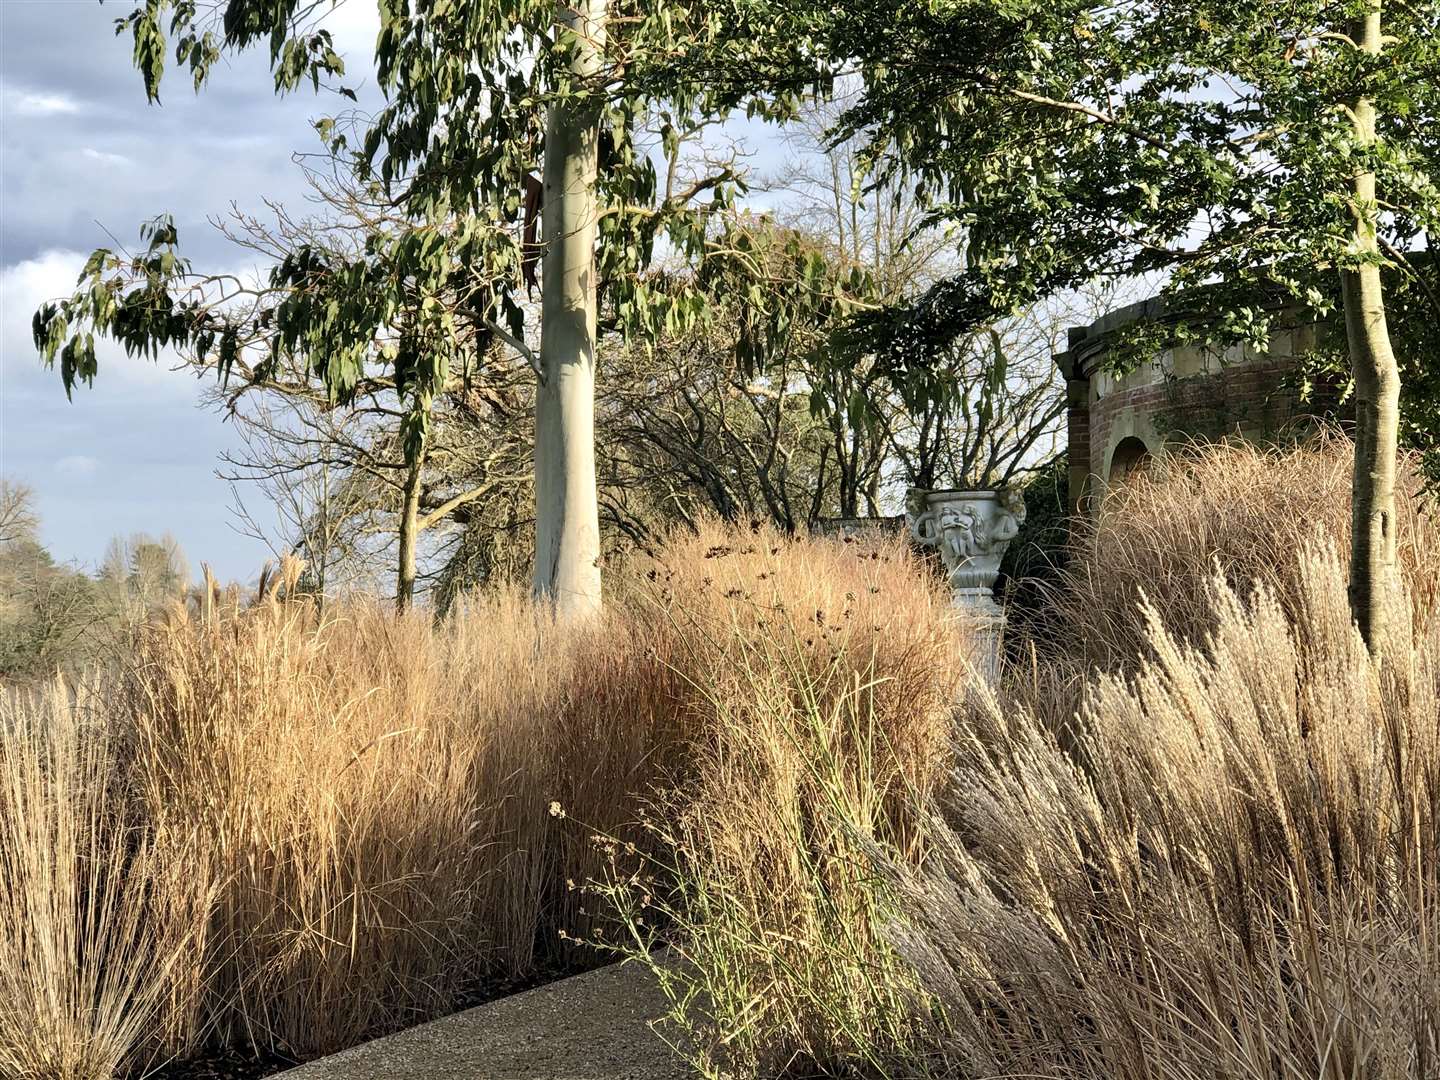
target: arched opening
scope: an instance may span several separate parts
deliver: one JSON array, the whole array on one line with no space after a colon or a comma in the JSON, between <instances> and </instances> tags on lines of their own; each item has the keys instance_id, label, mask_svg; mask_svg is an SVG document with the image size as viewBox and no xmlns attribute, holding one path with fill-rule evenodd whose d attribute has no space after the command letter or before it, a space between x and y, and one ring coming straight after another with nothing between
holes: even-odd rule
<instances>
[{"instance_id":1,"label":"arched opening","mask_svg":"<svg viewBox=\"0 0 1440 1080\"><path fill-rule=\"evenodd\" d=\"M1112 454L1108 478L1108 482L1113 485L1124 483L1128 478L1143 470L1148 464L1151 454L1145 443L1139 437L1129 436L1119 442Z\"/></svg>"}]
</instances>

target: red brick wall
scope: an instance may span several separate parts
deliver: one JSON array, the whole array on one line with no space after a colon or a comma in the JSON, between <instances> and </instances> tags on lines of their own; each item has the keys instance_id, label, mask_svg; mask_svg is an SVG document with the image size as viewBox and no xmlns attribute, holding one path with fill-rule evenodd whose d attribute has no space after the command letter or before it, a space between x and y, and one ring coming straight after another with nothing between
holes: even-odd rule
<instances>
[{"instance_id":1,"label":"red brick wall","mask_svg":"<svg viewBox=\"0 0 1440 1080\"><path fill-rule=\"evenodd\" d=\"M1239 431L1251 437L1274 436L1304 412L1293 389L1284 385L1286 362L1237 365L1214 373L1160 381L1105 396L1088 410L1088 429L1082 442L1073 435L1078 422L1075 414L1085 409L1071 409L1072 453L1083 446L1081 460L1088 459L1091 474L1104 477L1111 434L1118 416L1133 411L1149 419L1169 442L1187 437L1216 438Z\"/></svg>"},{"instance_id":2,"label":"red brick wall","mask_svg":"<svg viewBox=\"0 0 1440 1080\"><path fill-rule=\"evenodd\" d=\"M1093 470L1091 464L1091 416L1089 404L1089 381L1082 379L1067 380L1067 429L1069 465L1069 509L1071 513L1079 512L1090 487L1089 476Z\"/></svg>"}]
</instances>

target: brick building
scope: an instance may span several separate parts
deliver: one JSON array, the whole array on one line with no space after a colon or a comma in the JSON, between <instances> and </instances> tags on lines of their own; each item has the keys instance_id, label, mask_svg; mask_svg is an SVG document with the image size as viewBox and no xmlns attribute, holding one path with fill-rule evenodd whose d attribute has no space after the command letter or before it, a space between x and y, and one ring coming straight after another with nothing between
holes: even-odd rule
<instances>
[{"instance_id":1,"label":"brick building","mask_svg":"<svg viewBox=\"0 0 1440 1080\"><path fill-rule=\"evenodd\" d=\"M1069 466L1069 502L1076 511L1152 458L1185 441L1233 436L1260 441L1277 437L1310 411L1300 403L1296 381L1285 377L1294 370L1299 355L1315 346L1317 329L1314 323L1277 319L1267 352L1237 345L1223 350L1188 344L1169 347L1122 374L1113 373L1108 362L1123 330L1140 322L1165 323L1167 309L1162 301L1153 299L1115 310L1088 326L1070 329L1067 350L1054 358L1066 381L1068 405Z\"/></svg>"}]
</instances>

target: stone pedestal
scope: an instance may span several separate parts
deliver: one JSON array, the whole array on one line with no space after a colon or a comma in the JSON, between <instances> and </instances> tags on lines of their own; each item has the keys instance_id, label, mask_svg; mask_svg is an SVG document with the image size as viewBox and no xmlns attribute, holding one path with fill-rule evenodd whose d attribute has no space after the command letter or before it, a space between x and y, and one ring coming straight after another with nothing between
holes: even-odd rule
<instances>
[{"instance_id":1,"label":"stone pedestal","mask_svg":"<svg viewBox=\"0 0 1440 1080\"><path fill-rule=\"evenodd\" d=\"M1003 554L1025 519L1023 495L1016 489L986 490L910 490L907 517L912 539L921 544L939 550L958 615L965 620L980 649L979 663L992 680L998 679L1005 617L1003 610L995 601L993 591Z\"/></svg>"}]
</instances>

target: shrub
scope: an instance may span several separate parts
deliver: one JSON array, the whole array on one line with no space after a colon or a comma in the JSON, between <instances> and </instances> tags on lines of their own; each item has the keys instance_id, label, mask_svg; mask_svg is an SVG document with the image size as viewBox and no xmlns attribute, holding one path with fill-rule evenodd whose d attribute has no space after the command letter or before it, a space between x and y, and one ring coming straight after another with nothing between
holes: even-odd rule
<instances>
[{"instance_id":1,"label":"shrub","mask_svg":"<svg viewBox=\"0 0 1440 1080\"><path fill-rule=\"evenodd\" d=\"M1055 592L1069 562L1071 521L1068 510L1069 454L1062 454L1026 480L1023 490L1027 518L1003 555L995 592L1003 600L1007 618L1006 645L1014 660L1024 656L1028 641L1049 639L1055 633Z\"/></svg>"}]
</instances>

